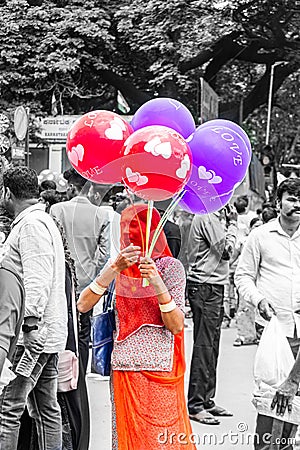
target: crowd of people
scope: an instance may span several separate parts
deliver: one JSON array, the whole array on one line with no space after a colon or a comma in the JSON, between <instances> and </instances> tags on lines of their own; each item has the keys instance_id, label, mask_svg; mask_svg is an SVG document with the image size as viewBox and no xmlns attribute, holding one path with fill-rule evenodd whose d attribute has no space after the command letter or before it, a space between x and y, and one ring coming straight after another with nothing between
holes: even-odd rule
<instances>
[{"instance_id":1,"label":"crowd of people","mask_svg":"<svg viewBox=\"0 0 300 450\"><path fill-rule=\"evenodd\" d=\"M115 193L110 188L88 182L72 168L63 173L68 183L66 194L57 193L55 181L45 180L39 185L36 172L26 167L9 167L3 172L0 218L1 261L0 268L0 448L4 450L88 450L90 423L86 378L91 342L91 315L102 310L102 301L111 282L115 281L114 304L116 319L110 388L112 405L112 444L114 450L153 450L161 447L157 437L167 429L169 433L192 435L191 420L207 425L218 425L222 417L232 416L232 412L215 403L221 329L236 323L237 335L233 345L257 344L267 323L275 313L283 328L296 358L295 365L289 377L277 391L271 407L281 414L290 409L300 381L300 363L297 357L299 342L300 281L298 275L300 267L300 178L287 179L279 185L276 204L265 203L260 210L250 211L248 196L241 196L219 211L208 215L193 215L178 209L167 222L155 245L151 258L145 256L148 210L146 204L126 192ZM188 318L193 321L193 347L187 401L184 392L184 329ZM150 241L167 206L169 202L156 202L151 221ZM258 414L256 434L272 432L273 418ZM283 435L288 436L295 432L295 427L285 421ZM174 442L165 448L180 449L183 444ZM258 438L255 446L256 450L266 449ZM191 441L185 443L186 448L195 449ZM65 376L71 372L71 381Z\"/></svg>"}]
</instances>

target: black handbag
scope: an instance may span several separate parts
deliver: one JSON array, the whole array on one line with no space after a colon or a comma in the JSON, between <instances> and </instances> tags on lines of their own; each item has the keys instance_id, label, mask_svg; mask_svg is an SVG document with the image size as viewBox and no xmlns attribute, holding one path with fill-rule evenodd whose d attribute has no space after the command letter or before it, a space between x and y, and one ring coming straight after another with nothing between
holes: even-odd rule
<instances>
[{"instance_id":1,"label":"black handbag","mask_svg":"<svg viewBox=\"0 0 300 450\"><path fill-rule=\"evenodd\" d=\"M92 341L92 354L91 365L93 370L97 373L103 376L109 376L111 368L111 355L113 348L113 333L116 329L115 324L115 314L112 306L112 302L115 285L114 280L109 286L106 294L104 300L102 313L91 317Z\"/></svg>"}]
</instances>

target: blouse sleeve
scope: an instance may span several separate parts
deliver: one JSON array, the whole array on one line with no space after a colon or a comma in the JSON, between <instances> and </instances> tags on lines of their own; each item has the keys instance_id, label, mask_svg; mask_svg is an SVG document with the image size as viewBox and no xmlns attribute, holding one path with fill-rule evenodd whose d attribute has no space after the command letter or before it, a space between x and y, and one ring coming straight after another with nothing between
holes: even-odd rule
<instances>
[{"instance_id":1,"label":"blouse sleeve","mask_svg":"<svg viewBox=\"0 0 300 450\"><path fill-rule=\"evenodd\" d=\"M162 278L172 298L183 313L185 312L185 296L186 278L184 268L182 264L179 260L169 257L161 259L162 265L159 269L161 272Z\"/></svg>"}]
</instances>

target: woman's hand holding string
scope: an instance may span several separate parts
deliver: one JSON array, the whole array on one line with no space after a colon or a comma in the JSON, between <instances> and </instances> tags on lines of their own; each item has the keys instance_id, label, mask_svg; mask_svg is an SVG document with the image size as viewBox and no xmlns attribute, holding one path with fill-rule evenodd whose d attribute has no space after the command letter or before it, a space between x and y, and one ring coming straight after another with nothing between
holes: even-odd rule
<instances>
[{"instance_id":1,"label":"woman's hand holding string","mask_svg":"<svg viewBox=\"0 0 300 450\"><path fill-rule=\"evenodd\" d=\"M77 308L79 312L84 313L88 311L94 307L107 290L109 285L120 272L138 262L141 252L141 247L131 244L122 250L119 254L116 259L111 265L107 265L95 279L82 292L77 303Z\"/></svg>"}]
</instances>

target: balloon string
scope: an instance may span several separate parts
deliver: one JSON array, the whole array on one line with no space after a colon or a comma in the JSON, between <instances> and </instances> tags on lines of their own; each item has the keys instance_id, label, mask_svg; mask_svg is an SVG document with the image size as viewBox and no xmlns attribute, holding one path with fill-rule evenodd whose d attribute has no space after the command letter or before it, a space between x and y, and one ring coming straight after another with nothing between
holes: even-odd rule
<instances>
[{"instance_id":1,"label":"balloon string","mask_svg":"<svg viewBox=\"0 0 300 450\"><path fill-rule=\"evenodd\" d=\"M150 258L153 251L153 250L161 232L163 229L168 219L171 215L180 201L183 197L187 191L185 189L175 196L163 215L160 220L154 233L150 248L148 253Z\"/></svg>"},{"instance_id":2,"label":"balloon string","mask_svg":"<svg viewBox=\"0 0 300 450\"><path fill-rule=\"evenodd\" d=\"M129 200L135 212L135 216L137 217L138 224L140 232L142 245L142 254L144 254L145 250L145 244L144 239L143 232L140 219L139 218L136 208L131 196L131 193L128 188L124 182L124 179L122 179L124 186L125 189L129 198Z\"/></svg>"},{"instance_id":3,"label":"balloon string","mask_svg":"<svg viewBox=\"0 0 300 450\"><path fill-rule=\"evenodd\" d=\"M151 226L152 217L153 207L153 200L149 200L148 203L147 215L146 230L146 237L145 256L148 257L149 255L149 242ZM143 279L142 286L145 287L149 286L149 282L147 279Z\"/></svg>"}]
</instances>

